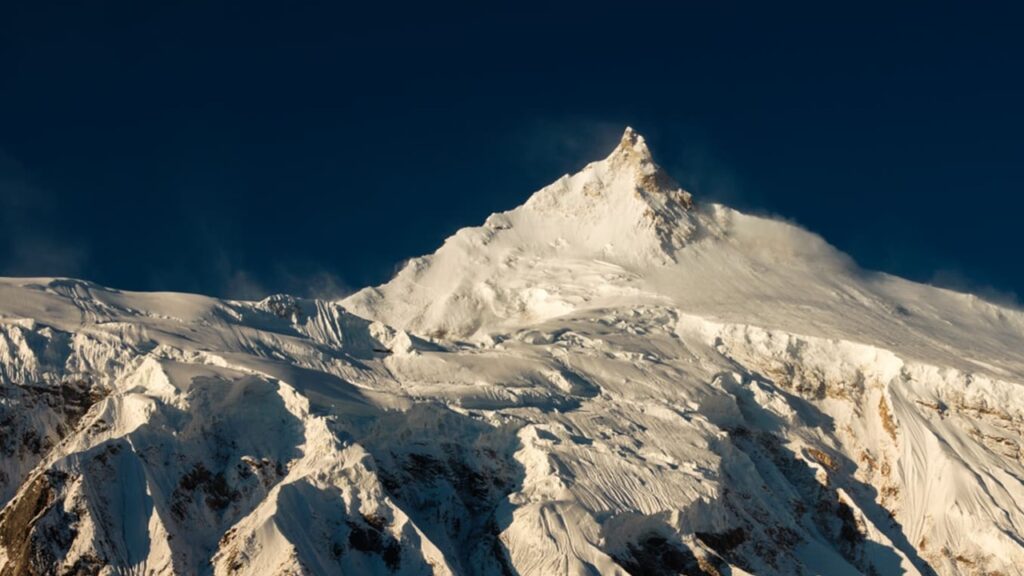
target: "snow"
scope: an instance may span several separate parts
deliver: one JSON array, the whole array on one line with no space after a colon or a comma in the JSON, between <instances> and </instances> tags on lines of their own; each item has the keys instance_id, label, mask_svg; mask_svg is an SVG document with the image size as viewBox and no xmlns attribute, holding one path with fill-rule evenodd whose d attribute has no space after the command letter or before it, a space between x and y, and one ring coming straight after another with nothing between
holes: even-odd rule
<instances>
[{"instance_id":1,"label":"snow","mask_svg":"<svg viewBox=\"0 0 1024 576\"><path fill-rule=\"evenodd\" d=\"M127 574L403 573L473 574L776 573L1024 574L1024 395L1024 313L961 294L862 270L819 237L786 222L743 214L722 205L697 203L655 164L643 138L629 129L611 155L537 192L523 205L453 235L436 253L412 260L388 283L334 302L279 295L254 303L183 294L124 292L72 279L0 279L0 574L61 569Z\"/></svg>"}]
</instances>

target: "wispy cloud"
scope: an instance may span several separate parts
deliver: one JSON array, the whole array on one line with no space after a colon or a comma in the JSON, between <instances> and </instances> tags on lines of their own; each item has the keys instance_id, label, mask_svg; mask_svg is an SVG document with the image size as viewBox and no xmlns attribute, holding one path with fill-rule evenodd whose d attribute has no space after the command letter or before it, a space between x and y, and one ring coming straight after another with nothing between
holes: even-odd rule
<instances>
[{"instance_id":1,"label":"wispy cloud","mask_svg":"<svg viewBox=\"0 0 1024 576\"><path fill-rule=\"evenodd\" d=\"M942 268L934 272L929 280L928 284L960 292L973 294L989 302L999 305L1020 308L1022 304L1017 293L1001 289L982 282L972 279L961 270L953 268Z\"/></svg>"},{"instance_id":2,"label":"wispy cloud","mask_svg":"<svg viewBox=\"0 0 1024 576\"><path fill-rule=\"evenodd\" d=\"M254 277L252 273L242 270L236 270L231 272L222 279L221 286L221 295L227 298L235 300L258 300L264 298L270 293L264 285Z\"/></svg>"},{"instance_id":3,"label":"wispy cloud","mask_svg":"<svg viewBox=\"0 0 1024 576\"><path fill-rule=\"evenodd\" d=\"M312 269L308 267L297 269L281 264L270 267L262 272L232 267L232 259L227 256L227 252L221 251L216 266L219 282L218 295L227 298L239 300L258 300L275 293L286 293L298 296L326 300L336 300L351 294L354 290L336 274L323 269Z\"/></svg>"},{"instance_id":4,"label":"wispy cloud","mask_svg":"<svg viewBox=\"0 0 1024 576\"><path fill-rule=\"evenodd\" d=\"M603 158L612 152L628 123L594 119L583 117L551 119L538 117L520 127L510 146L515 153L522 155L525 165L536 168L540 177L550 178L549 170L559 170L564 173L579 170L584 163Z\"/></svg>"},{"instance_id":5,"label":"wispy cloud","mask_svg":"<svg viewBox=\"0 0 1024 576\"><path fill-rule=\"evenodd\" d=\"M322 270L290 277L289 281L292 287L289 291L303 296L325 300L335 300L343 298L355 291L339 277L330 272Z\"/></svg>"},{"instance_id":6,"label":"wispy cloud","mask_svg":"<svg viewBox=\"0 0 1024 576\"><path fill-rule=\"evenodd\" d=\"M0 152L0 274L11 276L79 276L86 268L91 251L83 240L73 238L60 228L58 202L46 190L33 184L28 174L14 158Z\"/></svg>"}]
</instances>

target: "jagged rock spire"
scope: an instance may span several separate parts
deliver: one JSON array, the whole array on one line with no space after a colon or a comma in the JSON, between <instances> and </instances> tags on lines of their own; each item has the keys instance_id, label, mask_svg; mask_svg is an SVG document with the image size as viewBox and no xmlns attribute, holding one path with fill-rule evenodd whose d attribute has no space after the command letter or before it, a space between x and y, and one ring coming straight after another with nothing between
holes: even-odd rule
<instances>
[{"instance_id":1,"label":"jagged rock spire","mask_svg":"<svg viewBox=\"0 0 1024 576\"><path fill-rule=\"evenodd\" d=\"M625 129L618 145L608 158L620 158L631 162L638 165L654 163L649 149L643 136L638 133L631 127L627 126Z\"/></svg>"},{"instance_id":2,"label":"jagged rock spire","mask_svg":"<svg viewBox=\"0 0 1024 576\"><path fill-rule=\"evenodd\" d=\"M663 169L655 163L644 138L631 127L627 126L618 145L605 161L615 170L629 171L632 175L639 194L645 198L649 195L669 197L685 209L692 208L692 197Z\"/></svg>"}]
</instances>

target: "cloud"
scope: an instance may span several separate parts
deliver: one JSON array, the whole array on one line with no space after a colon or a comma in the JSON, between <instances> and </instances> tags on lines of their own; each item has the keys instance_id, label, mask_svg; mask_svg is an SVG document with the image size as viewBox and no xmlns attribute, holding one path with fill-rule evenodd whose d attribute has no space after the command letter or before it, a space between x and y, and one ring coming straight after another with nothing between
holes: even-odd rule
<instances>
[{"instance_id":1,"label":"cloud","mask_svg":"<svg viewBox=\"0 0 1024 576\"><path fill-rule=\"evenodd\" d=\"M283 265L272 266L270 270L261 273L250 270L230 267L231 260L225 251L221 251L216 267L219 280L218 296L236 300L259 300L275 293L285 293L297 296L326 300L339 300L355 291L336 274L322 269L311 269L295 270Z\"/></svg>"},{"instance_id":2,"label":"cloud","mask_svg":"<svg viewBox=\"0 0 1024 576\"><path fill-rule=\"evenodd\" d=\"M226 298L234 300L259 300L269 295L269 292L264 285L249 272L242 270L236 270L227 274L223 279L221 283L221 295Z\"/></svg>"},{"instance_id":3,"label":"cloud","mask_svg":"<svg viewBox=\"0 0 1024 576\"><path fill-rule=\"evenodd\" d=\"M338 276L325 270L317 270L298 274L284 274L285 285L288 292L302 296L324 300L338 300L354 292L354 290Z\"/></svg>"},{"instance_id":4,"label":"cloud","mask_svg":"<svg viewBox=\"0 0 1024 576\"><path fill-rule=\"evenodd\" d=\"M557 118L536 118L520 127L512 139L511 145L516 154L521 155L525 165L537 170L537 176L552 179L547 171L556 170L564 173L578 171L585 163L606 157L618 143L628 123L593 119L584 117Z\"/></svg>"},{"instance_id":5,"label":"cloud","mask_svg":"<svg viewBox=\"0 0 1024 576\"><path fill-rule=\"evenodd\" d=\"M44 189L33 184L27 173L19 163L7 154L0 152L0 274L11 276L80 276L86 269L90 254L89 246L83 241L72 237L62 231L56 199Z\"/></svg>"},{"instance_id":6,"label":"cloud","mask_svg":"<svg viewBox=\"0 0 1024 576\"><path fill-rule=\"evenodd\" d=\"M185 260L175 260L163 268L150 271L147 284L154 289L171 289L204 294L232 300L256 301L278 293L327 300L341 299L354 291L338 274L319 263L311 262L296 253L295 258L259 253L246 240L253 231L243 229L244 223L218 220L206 217L201 211L189 215L187 253L196 257Z\"/></svg>"},{"instance_id":7,"label":"cloud","mask_svg":"<svg viewBox=\"0 0 1024 576\"><path fill-rule=\"evenodd\" d=\"M1008 307L1021 308L1021 302L1018 295L1012 291L1008 291L971 279L961 270L953 268L942 268L934 272L927 283L931 285L952 290L959 292L972 294L991 303Z\"/></svg>"}]
</instances>

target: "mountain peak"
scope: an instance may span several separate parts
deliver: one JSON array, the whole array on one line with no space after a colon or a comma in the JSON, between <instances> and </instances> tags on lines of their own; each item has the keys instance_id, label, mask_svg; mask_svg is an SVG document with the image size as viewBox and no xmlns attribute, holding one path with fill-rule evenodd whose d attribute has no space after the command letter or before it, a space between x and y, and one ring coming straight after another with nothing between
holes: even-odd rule
<instances>
[{"instance_id":1,"label":"mountain peak","mask_svg":"<svg viewBox=\"0 0 1024 576\"><path fill-rule=\"evenodd\" d=\"M713 217L694 209L691 196L654 162L644 138L631 128L626 128L617 147L604 159L590 163L574 174L568 174L532 194L522 206L491 215L482 226L461 229L432 255L410 261L390 282L377 288L363 290L346 299L346 308L418 334L440 333L468 337L488 327L525 318L533 320L553 314L560 314L598 298L635 294L632 274L677 263L676 255L702 231L713 232ZM519 292L531 285L529 294Z\"/></svg>"},{"instance_id":2,"label":"mountain peak","mask_svg":"<svg viewBox=\"0 0 1024 576\"><path fill-rule=\"evenodd\" d=\"M627 126L625 129L618 145L613 151L609 158L628 158L640 163L652 163L653 161L650 151L643 136L638 133L631 127Z\"/></svg>"},{"instance_id":3,"label":"mountain peak","mask_svg":"<svg viewBox=\"0 0 1024 576\"><path fill-rule=\"evenodd\" d=\"M627 126L617 146L605 160L614 170L626 170L634 173L638 177L662 171L654 162L653 158L644 138L632 128Z\"/></svg>"},{"instance_id":4,"label":"mountain peak","mask_svg":"<svg viewBox=\"0 0 1024 576\"><path fill-rule=\"evenodd\" d=\"M619 143L605 161L612 170L617 172L624 171L631 174L638 193L644 195L667 195L673 197L687 208L691 208L692 200L689 194L681 189L680 185L662 168L654 162L652 155L644 137L637 132L631 127L627 126L624 131Z\"/></svg>"}]
</instances>

